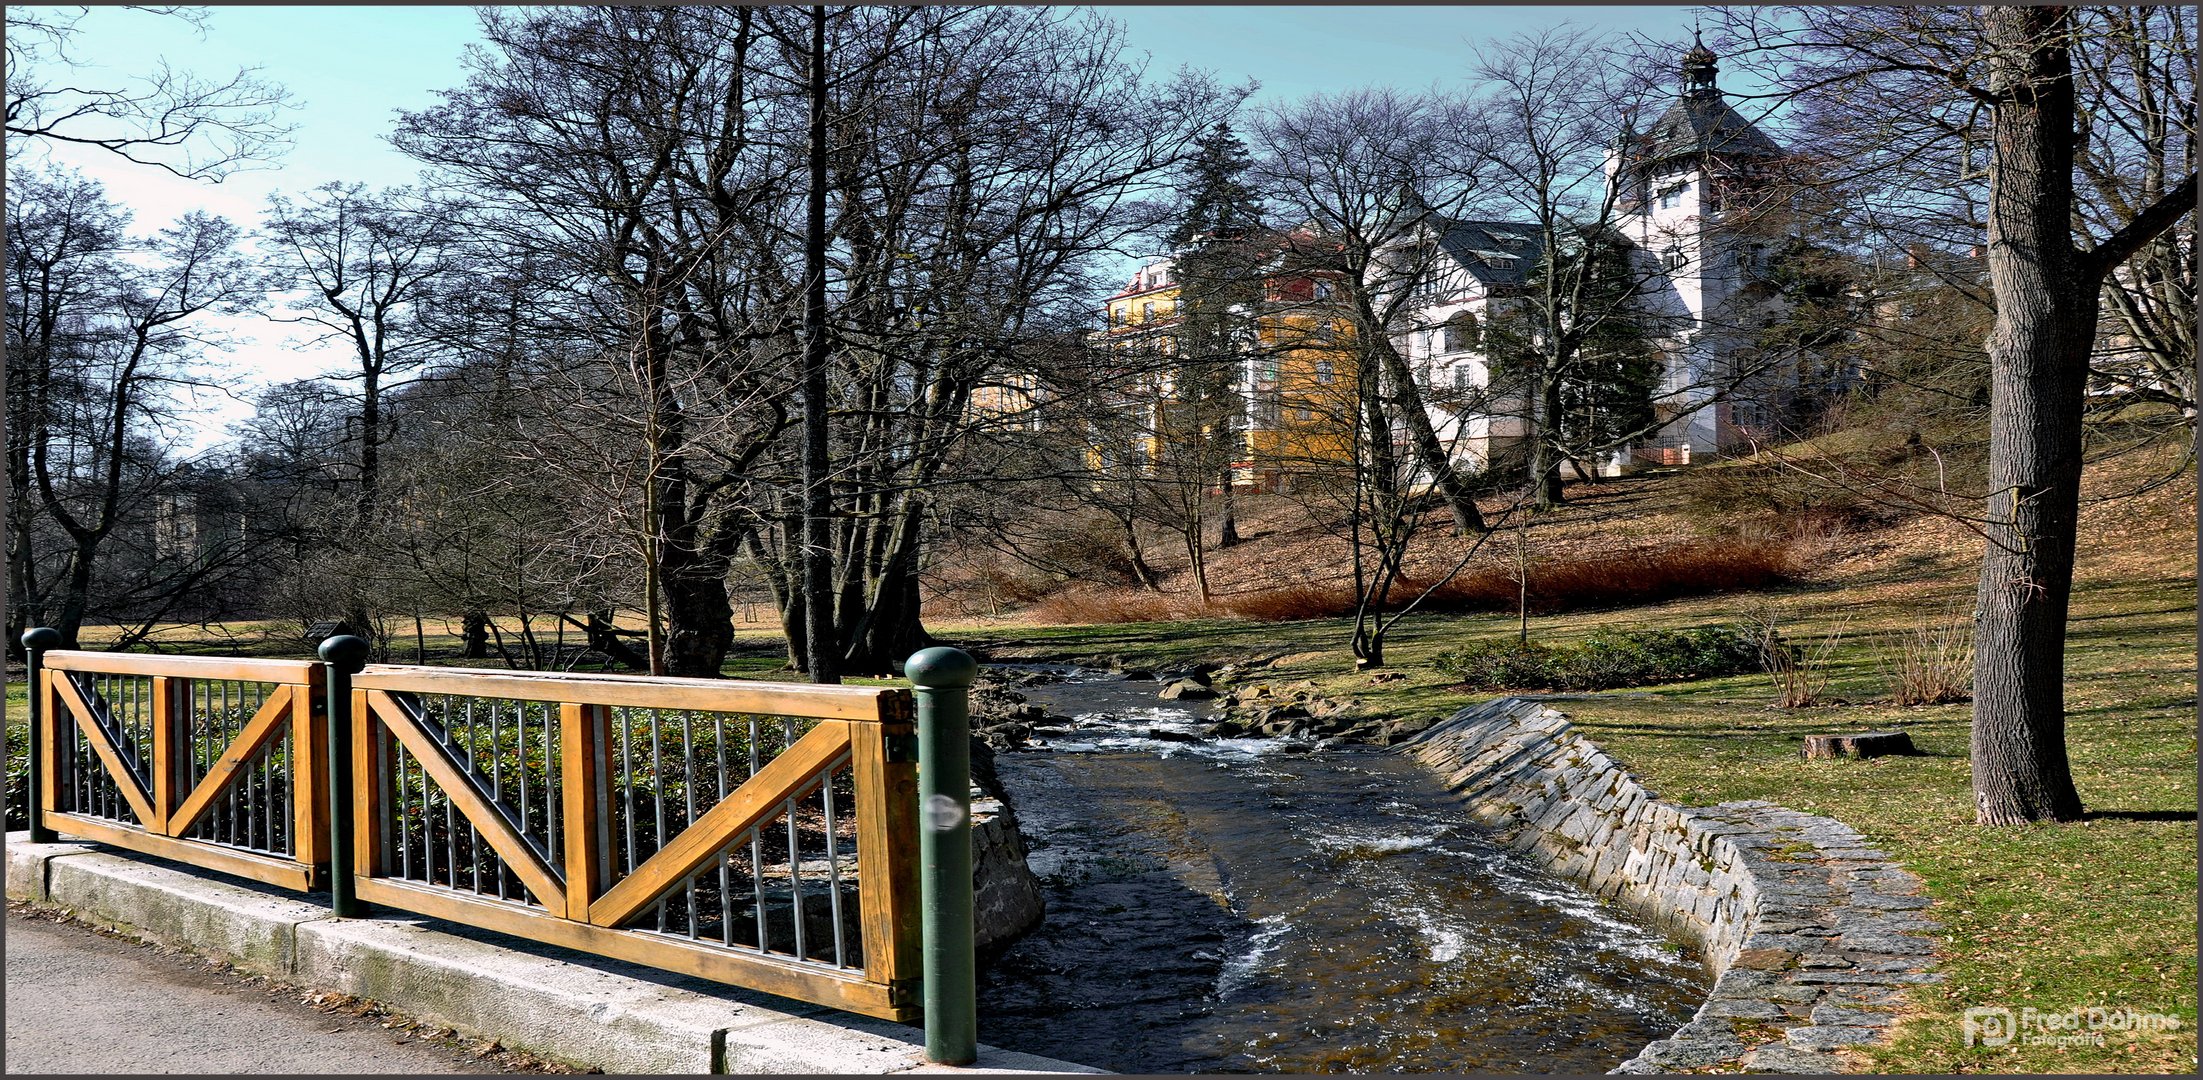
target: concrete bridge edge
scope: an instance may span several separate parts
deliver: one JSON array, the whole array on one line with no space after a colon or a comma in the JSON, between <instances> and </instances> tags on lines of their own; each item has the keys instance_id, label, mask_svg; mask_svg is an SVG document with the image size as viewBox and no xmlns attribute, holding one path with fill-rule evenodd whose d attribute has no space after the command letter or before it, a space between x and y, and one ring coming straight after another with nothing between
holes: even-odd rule
<instances>
[{"instance_id":1,"label":"concrete bridge edge","mask_svg":"<svg viewBox=\"0 0 2203 1080\"><path fill-rule=\"evenodd\" d=\"M959 1068L926 1065L922 1030L632 965L543 947L409 916L338 920L324 906L167 862L117 854L85 843L30 844L25 831L6 836L6 894L88 923L209 957L301 986L375 1000L401 1013L545 1057L612 1073L696 1074L1102 1073L1091 1067L982 1045L975 1065Z\"/></svg>"}]
</instances>

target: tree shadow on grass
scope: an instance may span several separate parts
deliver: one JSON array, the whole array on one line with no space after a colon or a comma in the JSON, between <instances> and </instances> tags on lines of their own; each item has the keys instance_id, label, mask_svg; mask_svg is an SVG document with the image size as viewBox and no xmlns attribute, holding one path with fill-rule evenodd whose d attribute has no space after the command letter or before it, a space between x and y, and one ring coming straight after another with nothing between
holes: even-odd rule
<instances>
[{"instance_id":1,"label":"tree shadow on grass","mask_svg":"<svg viewBox=\"0 0 2203 1080\"><path fill-rule=\"evenodd\" d=\"M2197 822L2202 814L2193 809L2179 810L2095 810L2083 811L2082 820L2087 821L2172 822Z\"/></svg>"}]
</instances>

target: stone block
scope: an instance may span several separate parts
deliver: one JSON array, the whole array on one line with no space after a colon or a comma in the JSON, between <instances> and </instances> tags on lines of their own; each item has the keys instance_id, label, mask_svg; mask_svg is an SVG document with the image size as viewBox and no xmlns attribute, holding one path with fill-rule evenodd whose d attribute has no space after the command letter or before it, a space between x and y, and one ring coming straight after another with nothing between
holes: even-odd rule
<instances>
[{"instance_id":1,"label":"stone block","mask_svg":"<svg viewBox=\"0 0 2203 1080\"><path fill-rule=\"evenodd\" d=\"M327 907L150 862L143 862L100 851L52 859L47 872L48 903L70 909L79 919L203 955L224 958L244 970L285 977L293 973L297 927L330 917Z\"/></svg>"}]
</instances>

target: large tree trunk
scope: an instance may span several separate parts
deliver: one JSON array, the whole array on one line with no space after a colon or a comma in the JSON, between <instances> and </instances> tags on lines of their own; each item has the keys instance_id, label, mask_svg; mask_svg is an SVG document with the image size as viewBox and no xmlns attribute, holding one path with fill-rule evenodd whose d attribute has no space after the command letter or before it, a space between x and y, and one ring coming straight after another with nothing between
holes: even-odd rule
<instances>
[{"instance_id":1,"label":"large tree trunk","mask_svg":"<svg viewBox=\"0 0 2203 1080\"><path fill-rule=\"evenodd\" d=\"M2080 473L2083 396L2099 306L2096 277L2071 237L2074 98L2069 56L2060 37L2069 14L2060 8L1990 8L1986 14L1996 106L1990 176L1988 268L1996 301L1996 319L1988 344L1991 372L1989 487L1984 556L1978 596L1972 762L1978 821L1984 825L2074 819L2081 813L2064 743L2064 641L2074 559Z\"/></svg>"},{"instance_id":2,"label":"large tree trunk","mask_svg":"<svg viewBox=\"0 0 2203 1080\"><path fill-rule=\"evenodd\" d=\"M1488 527L1475 503L1471 484L1454 466L1435 430L1406 360L1387 341L1375 340L1372 347L1385 367L1386 380L1392 385L1398 413L1409 437L1409 447L1421 469L1430 476L1453 516L1456 536L1488 531ZM1368 326L1378 326L1371 311Z\"/></svg>"},{"instance_id":3,"label":"large tree trunk","mask_svg":"<svg viewBox=\"0 0 2203 1080\"><path fill-rule=\"evenodd\" d=\"M485 610L477 608L464 611L462 618L462 642L461 659L485 659L488 654L488 631L489 617Z\"/></svg>"},{"instance_id":4,"label":"large tree trunk","mask_svg":"<svg viewBox=\"0 0 2203 1080\"><path fill-rule=\"evenodd\" d=\"M803 308L803 447L801 467L804 508L802 593L805 610L807 673L813 683L839 683L836 661L841 655L834 618L832 494L827 478L829 446L826 363L825 209L828 192L827 172L824 7L812 8L811 35L807 59L809 184L804 247L806 293Z\"/></svg>"}]
</instances>

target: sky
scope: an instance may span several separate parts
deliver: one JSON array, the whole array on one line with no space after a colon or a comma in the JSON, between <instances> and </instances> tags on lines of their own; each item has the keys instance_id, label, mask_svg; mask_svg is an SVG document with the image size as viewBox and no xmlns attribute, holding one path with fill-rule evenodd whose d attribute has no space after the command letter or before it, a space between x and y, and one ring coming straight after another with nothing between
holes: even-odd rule
<instances>
[{"instance_id":1,"label":"sky","mask_svg":"<svg viewBox=\"0 0 2203 1080\"><path fill-rule=\"evenodd\" d=\"M459 84L465 46L479 40L475 12L461 6L214 6L202 34L177 20L116 8L91 8L70 51L81 67L75 79L116 81L153 68L160 59L209 77L224 77L241 67L259 67L262 77L286 87L295 100L293 145L274 168L237 173L217 184L182 179L93 150L59 145L31 150L29 164L49 157L106 184L110 197L133 211L136 231L156 231L189 210L202 209L253 227L270 192L301 193L332 180L360 181L376 187L413 182L417 166L383 141L396 111L433 105L436 91ZM1407 89L1460 87L1474 44L1564 22L1663 40L1687 33L1692 24L1691 8L1595 6L1098 6L1124 25L1128 49L1149 54L1151 76L1164 76L1184 65L1214 71L1224 83L1259 82L1253 106L1380 84ZM340 368L346 357L326 346L316 348L289 325L254 318L228 327L241 341L223 358L225 391L201 395L191 408L200 420L193 447L221 441L229 424L251 413L244 396L259 385Z\"/></svg>"}]
</instances>

